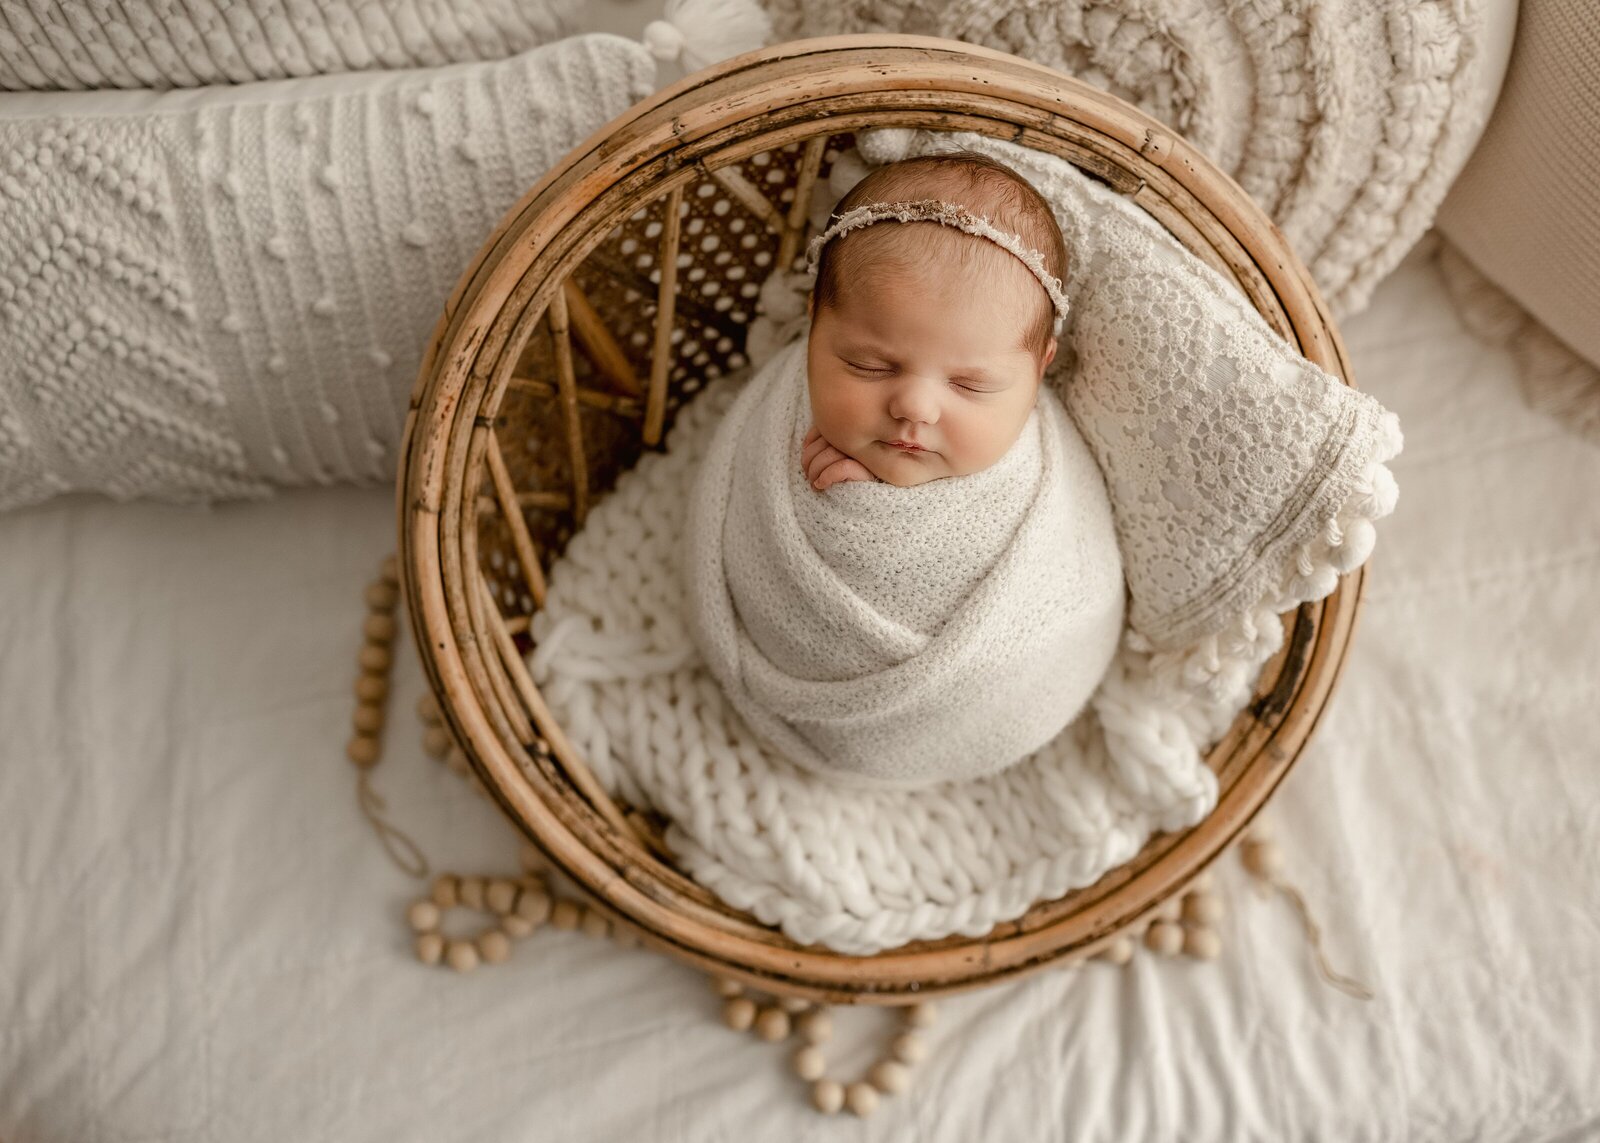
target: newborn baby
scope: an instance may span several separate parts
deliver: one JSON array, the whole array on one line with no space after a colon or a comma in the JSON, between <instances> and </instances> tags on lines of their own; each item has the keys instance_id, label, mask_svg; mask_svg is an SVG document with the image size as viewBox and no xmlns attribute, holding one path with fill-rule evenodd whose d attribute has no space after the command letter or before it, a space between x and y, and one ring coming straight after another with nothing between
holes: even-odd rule
<instances>
[{"instance_id":1,"label":"newborn baby","mask_svg":"<svg viewBox=\"0 0 1600 1143\"><path fill-rule=\"evenodd\" d=\"M781 350L748 381L716 430L692 494L684 553L690 630L729 701L767 745L809 770L852 784L907 787L981 777L1019 761L1053 738L1085 707L1121 639L1125 590L1107 490L1089 449L1041 377L1056 353L1057 321L1066 314L1064 244L1048 205L1023 178L983 155L959 153L909 159L873 171L848 193L808 252L816 270L808 337Z\"/></svg>"}]
</instances>

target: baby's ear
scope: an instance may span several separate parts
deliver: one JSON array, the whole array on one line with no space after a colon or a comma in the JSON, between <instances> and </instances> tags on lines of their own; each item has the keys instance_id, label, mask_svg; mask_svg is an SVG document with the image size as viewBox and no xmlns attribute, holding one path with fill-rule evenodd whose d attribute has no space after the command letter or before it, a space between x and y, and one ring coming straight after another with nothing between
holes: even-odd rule
<instances>
[{"instance_id":1,"label":"baby's ear","mask_svg":"<svg viewBox=\"0 0 1600 1143\"><path fill-rule=\"evenodd\" d=\"M1047 370L1053 361L1056 355L1058 347L1058 339L1052 336L1047 343L1046 349L1043 358L1041 369L1041 377L1045 370Z\"/></svg>"}]
</instances>

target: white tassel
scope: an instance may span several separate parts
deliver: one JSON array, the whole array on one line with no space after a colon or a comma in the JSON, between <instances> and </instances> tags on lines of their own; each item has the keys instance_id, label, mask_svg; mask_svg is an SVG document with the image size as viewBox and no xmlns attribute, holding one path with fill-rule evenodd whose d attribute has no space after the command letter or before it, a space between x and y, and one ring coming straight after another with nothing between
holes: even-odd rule
<instances>
[{"instance_id":1,"label":"white tassel","mask_svg":"<svg viewBox=\"0 0 1600 1143\"><path fill-rule=\"evenodd\" d=\"M1386 462L1398 456L1403 449L1404 440L1398 417L1393 411L1386 411L1379 418L1373 455L1372 459L1381 462Z\"/></svg>"},{"instance_id":2,"label":"white tassel","mask_svg":"<svg viewBox=\"0 0 1600 1143\"><path fill-rule=\"evenodd\" d=\"M1394 511L1398 498L1398 485L1393 475L1383 464L1373 464L1367 476L1365 489L1358 487L1347 502L1345 510L1351 514L1374 520L1389 515Z\"/></svg>"},{"instance_id":3,"label":"white tassel","mask_svg":"<svg viewBox=\"0 0 1600 1143\"><path fill-rule=\"evenodd\" d=\"M851 148L839 154L831 169L828 180L828 185L835 200L841 199L863 178L870 172L870 167L857 149Z\"/></svg>"},{"instance_id":4,"label":"white tassel","mask_svg":"<svg viewBox=\"0 0 1600 1143\"><path fill-rule=\"evenodd\" d=\"M857 147L864 159L871 164L885 164L901 160L909 156L917 134L914 128L889 128L873 129L861 132L857 137Z\"/></svg>"},{"instance_id":5,"label":"white tassel","mask_svg":"<svg viewBox=\"0 0 1600 1143\"><path fill-rule=\"evenodd\" d=\"M1376 529L1369 520L1358 517L1347 523L1341 545L1329 553L1329 562L1339 574L1347 574L1366 561L1374 549L1376 540Z\"/></svg>"},{"instance_id":6,"label":"white tassel","mask_svg":"<svg viewBox=\"0 0 1600 1143\"><path fill-rule=\"evenodd\" d=\"M657 59L668 62L678 62L686 72L697 71L721 60L766 46L773 33L767 13L753 0L667 0L664 19L651 22L644 30L643 43Z\"/></svg>"},{"instance_id":7,"label":"white tassel","mask_svg":"<svg viewBox=\"0 0 1600 1143\"><path fill-rule=\"evenodd\" d=\"M1287 589L1290 599L1295 603L1318 600L1330 595L1338 585L1338 575L1332 567L1325 564L1317 566L1311 571L1292 578Z\"/></svg>"},{"instance_id":8,"label":"white tassel","mask_svg":"<svg viewBox=\"0 0 1600 1143\"><path fill-rule=\"evenodd\" d=\"M812 275L802 271L786 271L779 269L771 273L759 289L760 311L778 322L786 322L806 313L808 295L812 285Z\"/></svg>"}]
</instances>

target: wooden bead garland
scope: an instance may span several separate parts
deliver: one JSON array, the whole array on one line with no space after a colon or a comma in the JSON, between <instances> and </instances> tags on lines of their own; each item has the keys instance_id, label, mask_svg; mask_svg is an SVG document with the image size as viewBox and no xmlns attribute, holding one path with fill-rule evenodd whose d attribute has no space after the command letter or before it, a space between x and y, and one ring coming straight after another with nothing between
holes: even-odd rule
<instances>
[{"instance_id":1,"label":"wooden bead garland","mask_svg":"<svg viewBox=\"0 0 1600 1143\"><path fill-rule=\"evenodd\" d=\"M384 801L370 783L370 772L381 757L381 736L386 716L385 707L390 688L388 675L393 663L392 648L397 629L393 614L399 599L399 572L397 558L391 554L382 560L378 577L367 586L364 596L369 612L363 623L364 642L358 654L359 675L354 688L358 704L352 716L353 734L346 746L346 757L360 772L357 781L358 805L378 834L389 855L402 870L418 878L428 876L428 862L414 842L386 819Z\"/></svg>"},{"instance_id":2,"label":"wooden bead garland","mask_svg":"<svg viewBox=\"0 0 1600 1143\"><path fill-rule=\"evenodd\" d=\"M862 1079L848 1082L826 1077L827 1059L822 1047L832 1036L832 1020L826 1008L800 998L775 998L762 1005L741 982L726 978L713 978L713 990L723 999L722 1020L732 1031L749 1031L764 1042L779 1043L796 1034L802 1042L789 1058L794 1075L810 1086L812 1107L827 1115L847 1109L859 1117L871 1115L882 1097L901 1094L910 1087L913 1066L926 1058L926 1048L919 1032L934 1024L938 1010L929 1002L914 1004L897 1010L902 1026L891 1040L887 1052L868 1067Z\"/></svg>"},{"instance_id":3,"label":"wooden bead garland","mask_svg":"<svg viewBox=\"0 0 1600 1143\"><path fill-rule=\"evenodd\" d=\"M1317 973L1325 982L1357 999L1370 1000L1374 994L1364 983L1334 971L1328 963L1321 941L1321 931L1303 894L1284 878L1282 850L1260 825L1255 825L1240 847L1241 864L1257 881L1261 891L1276 890L1288 898L1298 913L1310 948Z\"/></svg>"},{"instance_id":4,"label":"wooden bead garland","mask_svg":"<svg viewBox=\"0 0 1600 1143\"><path fill-rule=\"evenodd\" d=\"M556 895L545 877L548 865L537 847L524 843L521 852L522 875L514 877L441 874L432 881L427 895L412 901L405 912L419 962L463 973L509 960L518 942L545 926L597 938L609 937L621 948L640 944L635 929L589 903ZM724 1025L772 1044L795 1038L801 1042L790 1058L792 1072L808 1086L812 1106L827 1116L846 1110L861 1118L873 1114L883 1097L904 1094L928 1050L922 1033L936 1021L937 1008L926 1002L899 1009L899 1027L884 1053L854 1082L828 1078L824 1047L833 1035L832 1018L827 1008L796 997L771 997L761 1003L737 980L714 978ZM367 779L379 759L397 626L394 615L400 596L397 562L391 554L363 594L367 606L347 758L358 768L360 804L398 865L419 877L427 877L427 863L413 842L382 817L383 804ZM1202 872L1182 894L1170 897L1147 916L1104 942L1093 958L1117 966L1129 964L1137 952L1136 937L1156 955L1212 960L1222 953L1217 926L1225 913L1209 872ZM1369 995L1361 985L1332 973L1323 960L1317 931L1301 896L1282 880L1283 856L1277 844L1255 826L1239 847L1241 863L1260 883L1290 893L1300 909L1323 977L1355 995ZM446 724L434 694L425 692L416 702L425 751L465 778L480 796L488 794ZM447 937L442 930L444 913L460 907L487 913L493 921L469 939ZM548 743L536 739L533 749L547 755Z\"/></svg>"}]
</instances>

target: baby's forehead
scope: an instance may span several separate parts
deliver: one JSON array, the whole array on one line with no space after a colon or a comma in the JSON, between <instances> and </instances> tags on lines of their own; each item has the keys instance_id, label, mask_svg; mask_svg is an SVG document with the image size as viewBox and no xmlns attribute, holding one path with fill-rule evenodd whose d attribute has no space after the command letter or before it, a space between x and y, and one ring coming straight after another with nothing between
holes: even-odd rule
<instances>
[{"instance_id":1,"label":"baby's forehead","mask_svg":"<svg viewBox=\"0 0 1600 1143\"><path fill-rule=\"evenodd\" d=\"M938 283L941 293L1002 300L1004 304L997 307L1020 328L1028 323L1034 303L1044 297L1036 279L1014 256L989 241L934 223L878 223L845 236L858 242L841 250L838 267L839 300L845 307L856 304L870 305L886 293L900 295L927 291L930 284Z\"/></svg>"}]
</instances>

